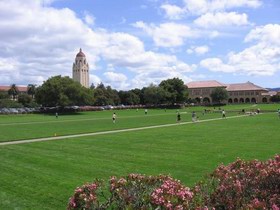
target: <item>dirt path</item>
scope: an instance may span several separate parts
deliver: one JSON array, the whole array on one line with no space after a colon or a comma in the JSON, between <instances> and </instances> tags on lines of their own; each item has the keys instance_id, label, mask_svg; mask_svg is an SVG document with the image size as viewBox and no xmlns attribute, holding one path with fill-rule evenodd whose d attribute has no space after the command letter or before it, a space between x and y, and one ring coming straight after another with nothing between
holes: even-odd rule
<instances>
[{"instance_id":1,"label":"dirt path","mask_svg":"<svg viewBox=\"0 0 280 210\"><path fill-rule=\"evenodd\" d=\"M160 128L165 127L178 126L188 124L195 124L193 123L195 122L180 122L182 123L178 123L159 125L151 126L135 128L124 129L108 131L95 132L91 133L77 134L61 136L51 137L42 138L32 139L20 140L16 141L4 142L0 143L0 146L11 145L19 144L23 144L37 142L45 141L60 140L72 138L88 136L92 136L108 134L125 132L134 131L144 130L149 129ZM227 119L243 117L247 116L249 115L238 115L240 116L235 116L227 117L226 119L220 118L209 119L197 121L195 123L201 123L205 122L221 120L227 120Z\"/></svg>"}]
</instances>

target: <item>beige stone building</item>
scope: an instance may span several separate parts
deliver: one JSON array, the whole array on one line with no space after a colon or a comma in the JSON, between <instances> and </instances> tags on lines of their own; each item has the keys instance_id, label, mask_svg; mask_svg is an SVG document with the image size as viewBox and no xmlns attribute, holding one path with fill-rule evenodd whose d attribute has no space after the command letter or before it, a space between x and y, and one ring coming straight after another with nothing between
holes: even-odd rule
<instances>
[{"instance_id":1,"label":"beige stone building","mask_svg":"<svg viewBox=\"0 0 280 210\"><path fill-rule=\"evenodd\" d=\"M78 82L83 86L87 88L89 88L89 66L85 55L82 51L82 49L81 48L79 52L76 56L75 61L73 64L73 66L72 70L73 80Z\"/></svg>"},{"instance_id":2,"label":"beige stone building","mask_svg":"<svg viewBox=\"0 0 280 210\"><path fill-rule=\"evenodd\" d=\"M244 83L230 84L226 88L229 94L228 104L229 103L267 103L269 100L270 99L266 97L263 95L267 93L270 92L266 89L256 85L250 82L248 82Z\"/></svg>"},{"instance_id":3,"label":"beige stone building","mask_svg":"<svg viewBox=\"0 0 280 210\"><path fill-rule=\"evenodd\" d=\"M270 97L278 93L274 93L270 92L266 89L256 85L250 82L243 83L227 84L221 83L215 80L209 81L197 81L191 82L186 84L188 88L189 92L189 98L194 100L198 103L203 104L208 104L213 102L210 95L213 90L218 87L225 88L228 92L229 96L228 101L223 101L230 104L235 103L266 103L270 101Z\"/></svg>"},{"instance_id":4,"label":"beige stone building","mask_svg":"<svg viewBox=\"0 0 280 210\"><path fill-rule=\"evenodd\" d=\"M212 103L212 99L211 99L210 95L214 89L218 87L222 88L226 88L228 86L215 80L210 80L212 81L196 81L190 82L186 84L188 88L189 93L189 97L190 99L194 99L197 103L206 104Z\"/></svg>"}]
</instances>

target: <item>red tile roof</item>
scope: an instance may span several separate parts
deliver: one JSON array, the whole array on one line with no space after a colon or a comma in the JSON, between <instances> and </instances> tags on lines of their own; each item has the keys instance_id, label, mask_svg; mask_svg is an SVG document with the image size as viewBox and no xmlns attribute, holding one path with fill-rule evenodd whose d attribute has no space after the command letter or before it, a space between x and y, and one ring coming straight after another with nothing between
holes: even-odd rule
<instances>
[{"instance_id":1,"label":"red tile roof","mask_svg":"<svg viewBox=\"0 0 280 210\"><path fill-rule=\"evenodd\" d=\"M208 81L193 81L186 84L188 88L203 88L218 87L226 87L227 85L221 83L215 80L212 80Z\"/></svg>"},{"instance_id":2,"label":"red tile roof","mask_svg":"<svg viewBox=\"0 0 280 210\"><path fill-rule=\"evenodd\" d=\"M255 90L259 90L268 91L267 89L263 88L252 83L248 81L249 82L243 83L238 83L232 84L228 84L226 89L228 90L226 91L242 91Z\"/></svg>"},{"instance_id":3,"label":"red tile roof","mask_svg":"<svg viewBox=\"0 0 280 210\"><path fill-rule=\"evenodd\" d=\"M21 92L27 92L27 86L17 86L18 90ZM11 87L12 86L0 86L0 91L8 91Z\"/></svg>"}]
</instances>

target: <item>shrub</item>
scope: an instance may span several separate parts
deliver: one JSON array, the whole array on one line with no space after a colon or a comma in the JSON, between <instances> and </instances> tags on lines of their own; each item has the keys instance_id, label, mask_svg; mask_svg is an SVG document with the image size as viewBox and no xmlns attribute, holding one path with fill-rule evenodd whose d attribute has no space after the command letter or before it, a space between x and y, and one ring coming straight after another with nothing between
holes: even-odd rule
<instances>
[{"instance_id":1,"label":"shrub","mask_svg":"<svg viewBox=\"0 0 280 210\"><path fill-rule=\"evenodd\" d=\"M97 180L92 183L89 183L75 189L74 195L70 198L67 209L70 210L79 209L83 210L85 209L89 210L98 209L100 210L107 209L109 204L107 200L107 197L103 194L102 190L103 182L102 180ZM100 202L101 199L105 200L105 202Z\"/></svg>"},{"instance_id":2,"label":"shrub","mask_svg":"<svg viewBox=\"0 0 280 210\"><path fill-rule=\"evenodd\" d=\"M18 101L14 101L9 99L0 99L0 108L22 108L23 106L22 104L17 102Z\"/></svg>"},{"instance_id":3,"label":"shrub","mask_svg":"<svg viewBox=\"0 0 280 210\"><path fill-rule=\"evenodd\" d=\"M148 176L137 174L129 174L128 176L119 178L113 176L110 178L108 188L102 188L102 181L96 181L91 184L87 184L77 188L73 196L69 199L68 210L77 209L117 209L186 209L192 196L192 194L189 189L181 184L179 180L175 180L169 176L160 175L158 176ZM109 192L110 196L106 197L105 195Z\"/></svg>"},{"instance_id":4,"label":"shrub","mask_svg":"<svg viewBox=\"0 0 280 210\"><path fill-rule=\"evenodd\" d=\"M232 163L227 166L221 165L210 175L206 181L200 183L191 190L194 192L194 197L193 201L195 206L203 207L204 206L217 209L279 209L280 205L280 156L276 155L274 159L263 162L257 160L249 161L243 161L239 159L233 163Z\"/></svg>"},{"instance_id":5,"label":"shrub","mask_svg":"<svg viewBox=\"0 0 280 210\"><path fill-rule=\"evenodd\" d=\"M74 194L69 201L68 210L80 209L87 210L96 209L100 210L107 209L164 209L173 210L193 209L197 210L220 209L265 209L280 210L280 155L276 155L274 159L263 162L257 160L249 161L243 161L239 159L227 166L221 165L211 174L204 180L200 182L194 187L191 190L172 177L163 175L155 176L148 176L137 174L130 174L125 177L111 177L107 185L102 180L97 180L91 184L87 184L77 188Z\"/></svg>"}]
</instances>

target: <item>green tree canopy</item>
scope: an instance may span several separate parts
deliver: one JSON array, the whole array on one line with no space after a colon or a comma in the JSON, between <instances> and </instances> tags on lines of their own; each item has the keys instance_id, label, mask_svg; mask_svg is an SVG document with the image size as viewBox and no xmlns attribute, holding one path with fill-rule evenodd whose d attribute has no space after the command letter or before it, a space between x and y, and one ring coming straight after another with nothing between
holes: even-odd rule
<instances>
[{"instance_id":1,"label":"green tree canopy","mask_svg":"<svg viewBox=\"0 0 280 210\"><path fill-rule=\"evenodd\" d=\"M36 102L45 106L59 106L82 105L91 105L93 102L93 95L92 90L84 87L79 83L74 81L68 77L61 77L60 75L52 77L43 83L43 85L38 87L35 96Z\"/></svg>"},{"instance_id":2,"label":"green tree canopy","mask_svg":"<svg viewBox=\"0 0 280 210\"><path fill-rule=\"evenodd\" d=\"M0 91L0 99L9 99L9 94L8 93L4 91Z\"/></svg>"},{"instance_id":3,"label":"green tree canopy","mask_svg":"<svg viewBox=\"0 0 280 210\"><path fill-rule=\"evenodd\" d=\"M143 88L142 90L140 89L136 88L131 90L129 91L131 91L139 97L136 98L139 98L139 102L137 103L134 104L144 104L144 97L143 90L142 92Z\"/></svg>"},{"instance_id":4,"label":"green tree canopy","mask_svg":"<svg viewBox=\"0 0 280 210\"><path fill-rule=\"evenodd\" d=\"M9 99L0 99L0 108L20 108L24 106L22 104L17 102L18 101L14 101Z\"/></svg>"},{"instance_id":5,"label":"green tree canopy","mask_svg":"<svg viewBox=\"0 0 280 210\"><path fill-rule=\"evenodd\" d=\"M162 87L153 85L151 84L150 86L145 88L144 91L144 100L145 104L154 105L158 105L166 102L167 94L168 94Z\"/></svg>"},{"instance_id":6,"label":"green tree canopy","mask_svg":"<svg viewBox=\"0 0 280 210\"><path fill-rule=\"evenodd\" d=\"M188 97L187 87L181 79L177 78L172 78L174 79L170 79L164 80L158 85L162 88L167 92L166 97L166 101L171 104L179 103L183 103L187 101Z\"/></svg>"},{"instance_id":7,"label":"green tree canopy","mask_svg":"<svg viewBox=\"0 0 280 210\"><path fill-rule=\"evenodd\" d=\"M121 103L125 105L135 105L140 103L140 99L138 95L136 94L131 90L129 91L119 91L119 96L121 100Z\"/></svg>"},{"instance_id":8,"label":"green tree canopy","mask_svg":"<svg viewBox=\"0 0 280 210\"><path fill-rule=\"evenodd\" d=\"M29 95L25 93L21 94L18 96L18 102L25 106L30 103L31 103L32 99L33 98Z\"/></svg>"},{"instance_id":9,"label":"green tree canopy","mask_svg":"<svg viewBox=\"0 0 280 210\"><path fill-rule=\"evenodd\" d=\"M210 96L212 99L213 103L219 103L219 104L223 102L223 101L228 99L229 95L228 97L228 93L226 89L224 88L219 87L215 88L211 93Z\"/></svg>"},{"instance_id":10,"label":"green tree canopy","mask_svg":"<svg viewBox=\"0 0 280 210\"><path fill-rule=\"evenodd\" d=\"M105 87L103 83L100 83L94 90L94 105L100 106L109 105L116 105L120 104L120 99L117 90L113 89L109 86Z\"/></svg>"}]
</instances>

